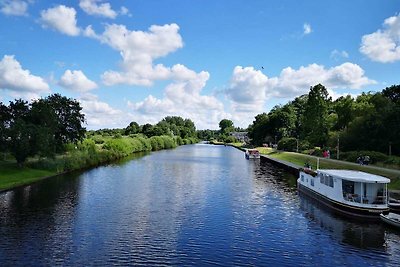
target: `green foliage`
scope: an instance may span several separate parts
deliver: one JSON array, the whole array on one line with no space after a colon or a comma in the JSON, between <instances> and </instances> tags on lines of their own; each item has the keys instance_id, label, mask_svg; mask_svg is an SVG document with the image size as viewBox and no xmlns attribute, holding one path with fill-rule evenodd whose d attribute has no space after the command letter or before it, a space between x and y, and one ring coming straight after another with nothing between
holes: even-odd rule
<instances>
[{"instance_id":1,"label":"green foliage","mask_svg":"<svg viewBox=\"0 0 400 267\"><path fill-rule=\"evenodd\" d=\"M384 163L388 162L389 158L389 156L385 154L379 152L373 151L350 151L348 152L341 152L340 155L340 159L343 160L353 162L357 162L357 158L360 157L365 156L369 156L370 158L370 163L382 162Z\"/></svg>"},{"instance_id":2,"label":"green foliage","mask_svg":"<svg viewBox=\"0 0 400 267\"><path fill-rule=\"evenodd\" d=\"M296 151L297 147L297 142L296 138L282 138L278 143L278 148L279 150L292 151Z\"/></svg>"},{"instance_id":3,"label":"green foliage","mask_svg":"<svg viewBox=\"0 0 400 267\"><path fill-rule=\"evenodd\" d=\"M70 142L77 142L83 139L86 130L81 126L84 121L84 115L80 113L82 109L76 100L69 99L58 94L55 94L43 99L36 100L29 104L25 101L21 100L10 101L9 107L0 104L0 145L3 151L8 150L15 158L20 166L25 162L28 156L38 155L42 157L54 157L57 152L62 152L66 144Z\"/></svg>"},{"instance_id":4,"label":"green foliage","mask_svg":"<svg viewBox=\"0 0 400 267\"><path fill-rule=\"evenodd\" d=\"M224 140L225 143L235 143L237 141L235 137L233 136L227 136Z\"/></svg>"},{"instance_id":5,"label":"green foliage","mask_svg":"<svg viewBox=\"0 0 400 267\"><path fill-rule=\"evenodd\" d=\"M248 129L248 135L254 145L260 146L265 143L274 143L285 137L297 138L301 140L299 144L299 150L304 150L316 146L329 148L334 152L340 138L340 151L349 151L363 150L368 151L377 151L385 154L390 152L394 155L400 155L400 85L394 85L376 93L363 93L354 100L351 96L341 97L332 102L327 90L323 85L319 84L310 88L308 95L301 96L283 106L276 106L268 113L258 114ZM303 146L304 140L309 143Z\"/></svg>"},{"instance_id":6,"label":"green foliage","mask_svg":"<svg viewBox=\"0 0 400 267\"><path fill-rule=\"evenodd\" d=\"M302 131L302 139L308 140L311 144L318 145L324 145L328 138L328 111L330 98L326 88L323 85L319 84L318 85L311 87L305 108L304 113L301 119L303 128Z\"/></svg>"},{"instance_id":7,"label":"green foliage","mask_svg":"<svg viewBox=\"0 0 400 267\"><path fill-rule=\"evenodd\" d=\"M232 121L227 119L224 119L219 122L220 132L223 135L229 134L230 132L234 131L234 125Z\"/></svg>"}]
</instances>

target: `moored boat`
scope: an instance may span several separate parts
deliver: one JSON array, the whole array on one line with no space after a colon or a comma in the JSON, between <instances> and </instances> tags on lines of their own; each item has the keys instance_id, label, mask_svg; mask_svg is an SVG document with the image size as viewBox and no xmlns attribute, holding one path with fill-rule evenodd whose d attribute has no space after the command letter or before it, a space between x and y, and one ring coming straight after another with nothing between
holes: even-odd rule
<instances>
[{"instance_id":1,"label":"moored boat","mask_svg":"<svg viewBox=\"0 0 400 267\"><path fill-rule=\"evenodd\" d=\"M387 215L383 214L380 214L381 219L386 223L387 223L398 228L400 228L400 214L393 213L388 213Z\"/></svg>"},{"instance_id":2,"label":"moored boat","mask_svg":"<svg viewBox=\"0 0 400 267\"><path fill-rule=\"evenodd\" d=\"M390 211L397 213L400 213L400 200L392 198L389 198L388 207L389 205Z\"/></svg>"},{"instance_id":3,"label":"moored boat","mask_svg":"<svg viewBox=\"0 0 400 267\"><path fill-rule=\"evenodd\" d=\"M256 149L246 149L245 154L245 158L248 159L256 159L260 158L260 152Z\"/></svg>"},{"instance_id":4,"label":"moored boat","mask_svg":"<svg viewBox=\"0 0 400 267\"><path fill-rule=\"evenodd\" d=\"M353 218L370 219L378 220L381 213L389 213L387 184L391 181L387 178L359 171L349 170L341 170L319 169L316 172L308 169L301 169L299 173L298 184L299 191L312 197L336 211Z\"/></svg>"}]
</instances>

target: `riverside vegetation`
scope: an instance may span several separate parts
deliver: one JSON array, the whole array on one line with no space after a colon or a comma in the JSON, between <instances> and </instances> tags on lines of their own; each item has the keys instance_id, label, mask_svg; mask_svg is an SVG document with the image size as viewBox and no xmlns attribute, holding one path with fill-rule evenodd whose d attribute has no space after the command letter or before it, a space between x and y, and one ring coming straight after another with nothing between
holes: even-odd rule
<instances>
[{"instance_id":1,"label":"riverside vegetation","mask_svg":"<svg viewBox=\"0 0 400 267\"><path fill-rule=\"evenodd\" d=\"M44 99L36 100L31 103L21 100L10 101L9 107L0 103L0 143L2 155L0 162L0 191L36 181L46 177L70 171L91 167L110 162L137 152L147 152L174 148L178 146L197 142L195 125L191 120L178 117L166 117L155 125L147 124L141 126L132 121L125 129L105 129L94 131L88 131L82 126L84 119L79 102L56 94Z\"/></svg>"}]
</instances>

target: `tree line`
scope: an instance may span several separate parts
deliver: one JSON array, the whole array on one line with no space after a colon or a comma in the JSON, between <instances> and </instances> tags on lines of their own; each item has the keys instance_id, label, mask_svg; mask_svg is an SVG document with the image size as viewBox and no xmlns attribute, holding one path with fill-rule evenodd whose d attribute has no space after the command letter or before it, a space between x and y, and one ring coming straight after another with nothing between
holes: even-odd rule
<instances>
[{"instance_id":1,"label":"tree line","mask_svg":"<svg viewBox=\"0 0 400 267\"><path fill-rule=\"evenodd\" d=\"M150 138L154 136L170 136L175 137L182 140L187 139L197 139L196 128L194 123L192 120L183 118L178 116L167 116L157 123L153 125L153 124L148 123L141 125L134 121L130 122L131 123L124 128L108 129L102 129L94 131L89 131L88 134L90 136L96 135L111 136L141 136L145 137Z\"/></svg>"},{"instance_id":2,"label":"tree line","mask_svg":"<svg viewBox=\"0 0 400 267\"><path fill-rule=\"evenodd\" d=\"M337 150L338 144L341 151L377 151L387 154L400 155L400 85L394 85L386 88L379 92L367 92L353 98L349 95L332 100L325 86L319 84L311 87L309 93L298 97L284 105L277 105L268 113L258 114L248 129L249 135L254 145L278 143L284 148L291 150L297 149L303 150L315 147Z\"/></svg>"},{"instance_id":3,"label":"tree line","mask_svg":"<svg viewBox=\"0 0 400 267\"><path fill-rule=\"evenodd\" d=\"M78 101L57 94L53 94L45 98L36 100L30 103L21 99L10 101L8 106L0 102L0 151L11 153L17 161L18 165L22 166L28 157L37 155L47 157L65 151L65 144L73 142L77 142L83 139L85 135L86 129L82 126L85 120L84 114L81 113L82 108Z\"/></svg>"}]
</instances>

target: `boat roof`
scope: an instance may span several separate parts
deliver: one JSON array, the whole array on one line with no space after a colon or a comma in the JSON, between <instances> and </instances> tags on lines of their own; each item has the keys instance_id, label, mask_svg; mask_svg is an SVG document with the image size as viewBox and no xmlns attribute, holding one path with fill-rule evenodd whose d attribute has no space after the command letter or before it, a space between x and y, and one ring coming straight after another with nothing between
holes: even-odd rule
<instances>
[{"instance_id":1,"label":"boat roof","mask_svg":"<svg viewBox=\"0 0 400 267\"><path fill-rule=\"evenodd\" d=\"M354 170L347 170L327 169L320 169L316 171L326 174L342 178L342 179L356 182L373 183L390 183L390 179L389 179L385 177L368 173Z\"/></svg>"}]
</instances>

